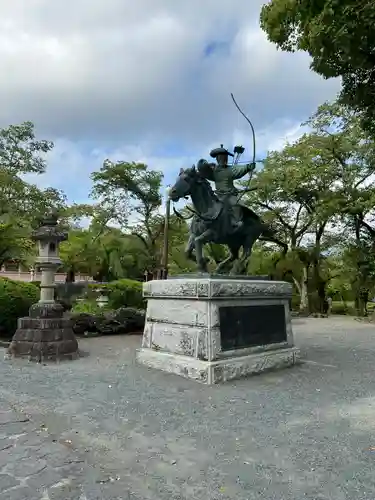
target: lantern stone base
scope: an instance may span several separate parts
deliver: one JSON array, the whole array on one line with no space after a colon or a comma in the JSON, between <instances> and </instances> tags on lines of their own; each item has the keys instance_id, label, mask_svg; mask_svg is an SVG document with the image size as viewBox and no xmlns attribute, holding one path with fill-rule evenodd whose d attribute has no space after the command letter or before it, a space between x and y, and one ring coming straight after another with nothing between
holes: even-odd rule
<instances>
[{"instance_id":1,"label":"lantern stone base","mask_svg":"<svg viewBox=\"0 0 375 500\"><path fill-rule=\"evenodd\" d=\"M48 303L38 303L31 306L28 317L18 319L18 328L15 333L8 349L8 355L11 357L20 357L39 362L51 360L56 361L66 359L75 359L79 356L78 343L71 326L71 320L63 317L63 307L59 304L52 301Z\"/></svg>"},{"instance_id":2,"label":"lantern stone base","mask_svg":"<svg viewBox=\"0 0 375 500\"><path fill-rule=\"evenodd\" d=\"M137 351L137 361L143 365L179 375L206 384L216 384L271 370L292 366L299 362L300 354L299 349L294 346L289 305L292 289L290 283L242 277L222 276L188 276L151 281L144 284L144 296L148 302L142 348Z\"/></svg>"}]
</instances>

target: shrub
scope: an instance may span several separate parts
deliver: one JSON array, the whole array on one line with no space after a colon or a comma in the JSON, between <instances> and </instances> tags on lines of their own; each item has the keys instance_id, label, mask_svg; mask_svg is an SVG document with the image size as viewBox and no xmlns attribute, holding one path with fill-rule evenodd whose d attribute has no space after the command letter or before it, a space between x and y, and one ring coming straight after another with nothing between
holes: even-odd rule
<instances>
[{"instance_id":1,"label":"shrub","mask_svg":"<svg viewBox=\"0 0 375 500\"><path fill-rule=\"evenodd\" d=\"M101 288L104 288L108 290L109 303L109 307L113 309L117 309L121 307L133 307L137 309L145 309L145 302L142 295L142 282L128 279L123 279L115 281L109 283L89 285L91 292ZM88 295L92 298L92 292Z\"/></svg>"},{"instance_id":2,"label":"shrub","mask_svg":"<svg viewBox=\"0 0 375 500\"><path fill-rule=\"evenodd\" d=\"M109 309L106 307L99 307L96 301L91 299L86 299L88 300L77 301L74 305L72 309L73 314L74 313L80 313L94 315L100 315L104 313L104 311L106 311Z\"/></svg>"},{"instance_id":3,"label":"shrub","mask_svg":"<svg viewBox=\"0 0 375 500\"><path fill-rule=\"evenodd\" d=\"M115 309L125 306L130 307L141 309L145 308L145 302L143 298L142 291L143 284L138 281L126 279L122 279L109 284L111 291L109 297L111 306Z\"/></svg>"},{"instance_id":4,"label":"shrub","mask_svg":"<svg viewBox=\"0 0 375 500\"><path fill-rule=\"evenodd\" d=\"M56 298L61 299L67 301L74 302L75 299L83 295L86 291L88 287L88 283L81 281L83 282L76 282L56 283Z\"/></svg>"},{"instance_id":5,"label":"shrub","mask_svg":"<svg viewBox=\"0 0 375 500\"><path fill-rule=\"evenodd\" d=\"M291 307L293 311L298 311L300 306L300 296L297 294L293 293L291 301Z\"/></svg>"},{"instance_id":6,"label":"shrub","mask_svg":"<svg viewBox=\"0 0 375 500\"><path fill-rule=\"evenodd\" d=\"M332 302L331 314L342 315L356 315L356 312L354 307L353 306L343 302Z\"/></svg>"},{"instance_id":7,"label":"shrub","mask_svg":"<svg viewBox=\"0 0 375 500\"><path fill-rule=\"evenodd\" d=\"M0 334L7 337L12 337L17 327L17 322L18 318L27 316L30 306L39 300L39 288L36 284L12 280L7 278L0 278Z\"/></svg>"},{"instance_id":8,"label":"shrub","mask_svg":"<svg viewBox=\"0 0 375 500\"><path fill-rule=\"evenodd\" d=\"M87 291L88 287L88 283L84 281L78 282L61 282L55 283L55 299L68 304L73 304L77 298L84 296ZM41 281L36 280L31 282L40 288Z\"/></svg>"}]
</instances>

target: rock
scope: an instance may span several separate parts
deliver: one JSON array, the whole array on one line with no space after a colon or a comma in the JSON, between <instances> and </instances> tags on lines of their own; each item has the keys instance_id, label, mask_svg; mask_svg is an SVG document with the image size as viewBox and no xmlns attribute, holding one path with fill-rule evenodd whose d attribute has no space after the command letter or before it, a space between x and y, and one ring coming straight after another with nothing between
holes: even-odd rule
<instances>
[{"instance_id":1,"label":"rock","mask_svg":"<svg viewBox=\"0 0 375 500\"><path fill-rule=\"evenodd\" d=\"M96 316L85 313L76 313L71 315L72 324L72 328L75 334L82 335L86 332L95 333L97 330L97 325L98 319Z\"/></svg>"},{"instance_id":2,"label":"rock","mask_svg":"<svg viewBox=\"0 0 375 500\"><path fill-rule=\"evenodd\" d=\"M97 321L96 326L98 333L102 334L103 335L112 335L116 334L125 333L123 330L123 326L120 322L110 318L109 318L104 317Z\"/></svg>"},{"instance_id":3,"label":"rock","mask_svg":"<svg viewBox=\"0 0 375 500\"><path fill-rule=\"evenodd\" d=\"M60 304L63 308L64 310L64 312L71 311L72 307L73 307L72 302L67 299L63 299L59 298L61 299L56 299L56 302Z\"/></svg>"},{"instance_id":4,"label":"rock","mask_svg":"<svg viewBox=\"0 0 375 500\"><path fill-rule=\"evenodd\" d=\"M92 333L97 333L103 335L113 335L143 332L145 321L145 311L132 308L122 307L114 311L107 312L102 315L93 315L86 313L79 313L71 314L70 316L73 325L72 327L75 334L82 335L87 332Z\"/></svg>"},{"instance_id":5,"label":"rock","mask_svg":"<svg viewBox=\"0 0 375 500\"><path fill-rule=\"evenodd\" d=\"M122 307L112 312L107 314L108 319L114 320L120 323L122 327L121 333L129 333L142 332L144 328L145 320L145 311L127 307Z\"/></svg>"}]
</instances>

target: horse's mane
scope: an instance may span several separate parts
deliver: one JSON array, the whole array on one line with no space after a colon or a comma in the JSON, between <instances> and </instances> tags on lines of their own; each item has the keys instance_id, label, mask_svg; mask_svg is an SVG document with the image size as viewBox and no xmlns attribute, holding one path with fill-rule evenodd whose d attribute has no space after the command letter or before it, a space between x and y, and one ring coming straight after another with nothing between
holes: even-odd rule
<instances>
[{"instance_id":1,"label":"horse's mane","mask_svg":"<svg viewBox=\"0 0 375 500\"><path fill-rule=\"evenodd\" d=\"M204 185L206 188L209 194L218 202L218 198L209 181L198 172L194 169L194 173L197 177L199 179L197 179L199 183ZM193 168L189 168L184 171L189 174L193 173Z\"/></svg>"},{"instance_id":2,"label":"horse's mane","mask_svg":"<svg viewBox=\"0 0 375 500\"><path fill-rule=\"evenodd\" d=\"M214 191L209 181L205 178L200 176L200 182L205 185L206 188L213 198L217 199L216 193Z\"/></svg>"}]
</instances>

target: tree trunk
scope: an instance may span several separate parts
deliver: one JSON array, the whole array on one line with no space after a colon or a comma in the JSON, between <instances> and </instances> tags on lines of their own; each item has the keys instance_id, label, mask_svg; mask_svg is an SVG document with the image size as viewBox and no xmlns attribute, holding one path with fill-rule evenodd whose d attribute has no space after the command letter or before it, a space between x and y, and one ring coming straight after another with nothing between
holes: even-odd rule
<instances>
[{"instance_id":1,"label":"tree trunk","mask_svg":"<svg viewBox=\"0 0 375 500\"><path fill-rule=\"evenodd\" d=\"M66 274L65 282L68 283L76 282L75 281L75 271L72 267L71 270L70 268Z\"/></svg>"},{"instance_id":2,"label":"tree trunk","mask_svg":"<svg viewBox=\"0 0 375 500\"><path fill-rule=\"evenodd\" d=\"M302 269L302 276L300 284L300 292L301 296L300 305L300 312L306 315L309 311L308 290L308 270L309 266L304 265Z\"/></svg>"},{"instance_id":3,"label":"tree trunk","mask_svg":"<svg viewBox=\"0 0 375 500\"><path fill-rule=\"evenodd\" d=\"M313 301L312 308L312 312L318 312L321 314L325 313L327 297L326 296L326 280L322 279L321 274L321 240L325 229L326 223L324 223L315 231L315 247L313 257L313 277L314 287L316 291L317 295L317 301Z\"/></svg>"},{"instance_id":4,"label":"tree trunk","mask_svg":"<svg viewBox=\"0 0 375 500\"><path fill-rule=\"evenodd\" d=\"M363 317L367 316L367 305L369 293L361 287L358 287L358 290L356 291L355 302L355 306L356 312L358 317Z\"/></svg>"},{"instance_id":5,"label":"tree trunk","mask_svg":"<svg viewBox=\"0 0 375 500\"><path fill-rule=\"evenodd\" d=\"M326 293L326 282L320 278L320 275L318 278L317 290L318 296L318 304L319 312L322 314L326 314L327 312L328 305Z\"/></svg>"},{"instance_id":6,"label":"tree trunk","mask_svg":"<svg viewBox=\"0 0 375 500\"><path fill-rule=\"evenodd\" d=\"M363 218L360 214L355 220L355 226L356 244L359 251L359 255L357 255L357 277L355 285L355 298L354 303L357 315L361 317L365 316L366 305L363 299L362 287L365 280L361 266L361 262L363 258L361 247L361 235L360 231L361 225L361 221Z\"/></svg>"},{"instance_id":7,"label":"tree trunk","mask_svg":"<svg viewBox=\"0 0 375 500\"><path fill-rule=\"evenodd\" d=\"M362 299L360 292L357 292L356 294L355 301L355 305L356 313L358 317L364 317L365 315L365 305Z\"/></svg>"}]
</instances>

